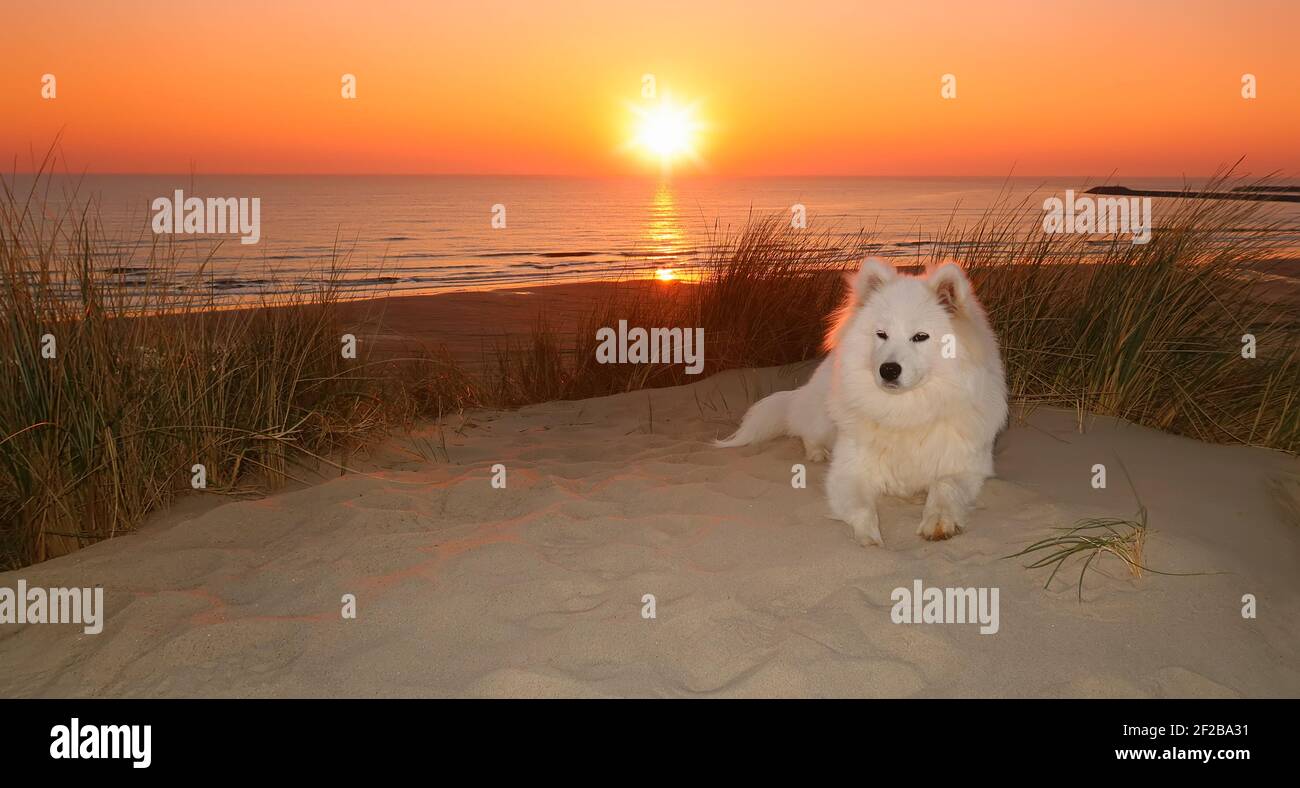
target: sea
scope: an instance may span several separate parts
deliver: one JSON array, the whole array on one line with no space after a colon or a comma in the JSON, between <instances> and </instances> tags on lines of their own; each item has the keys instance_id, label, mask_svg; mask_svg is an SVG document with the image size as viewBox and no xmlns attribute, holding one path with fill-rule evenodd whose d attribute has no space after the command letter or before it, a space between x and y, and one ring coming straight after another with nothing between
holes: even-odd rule
<instances>
[{"instance_id":1,"label":"sea","mask_svg":"<svg viewBox=\"0 0 1300 788\"><path fill-rule=\"evenodd\" d=\"M600 178L516 176L56 175L39 185L45 216L54 218L72 204L80 215L97 216L105 242L96 252L96 261L122 288L162 286L201 292L218 304L319 287L331 275L347 297L430 293L633 277L686 278L713 247L757 217L802 218L807 230L845 241L866 232L871 253L900 262L924 262L939 239L975 225L991 210L1024 203L1026 223L1041 222L1043 200L1103 183L1083 177L702 177ZM179 189L185 197L259 199L258 243L244 245L237 234L155 234L155 200L172 200ZM1268 203L1279 246L1300 250L1300 203ZM1118 182L1136 189L1176 190L1204 183L1176 178L1138 178ZM172 244L179 262L171 266L150 265L146 251L156 240ZM31 176L6 176L18 193L30 187ZM1163 199L1155 198L1152 214L1158 228Z\"/></svg>"}]
</instances>

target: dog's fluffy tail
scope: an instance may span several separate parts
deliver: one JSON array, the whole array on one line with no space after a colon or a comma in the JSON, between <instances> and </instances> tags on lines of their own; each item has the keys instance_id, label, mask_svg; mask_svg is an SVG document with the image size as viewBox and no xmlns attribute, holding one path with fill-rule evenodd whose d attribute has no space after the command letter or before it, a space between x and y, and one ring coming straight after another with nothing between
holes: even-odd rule
<instances>
[{"instance_id":1,"label":"dog's fluffy tail","mask_svg":"<svg viewBox=\"0 0 1300 788\"><path fill-rule=\"evenodd\" d=\"M787 415L793 391L782 391L771 394L751 406L745 414L737 431L729 437L723 440L713 441L716 447L734 447L743 446L767 440L785 433L788 425Z\"/></svg>"}]
</instances>

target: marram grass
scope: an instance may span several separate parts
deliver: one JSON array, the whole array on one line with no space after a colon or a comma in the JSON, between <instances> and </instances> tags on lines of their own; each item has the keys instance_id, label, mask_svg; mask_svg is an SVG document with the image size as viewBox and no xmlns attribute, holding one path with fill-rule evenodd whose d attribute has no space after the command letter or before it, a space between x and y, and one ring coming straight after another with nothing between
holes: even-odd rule
<instances>
[{"instance_id":1,"label":"marram grass","mask_svg":"<svg viewBox=\"0 0 1300 788\"><path fill-rule=\"evenodd\" d=\"M241 495L296 478L300 468L342 467L352 452L419 418L457 410L476 399L475 384L436 354L414 359L342 359L337 281L328 275L316 290L262 300L257 309L214 311L203 294L201 265L188 290L162 285L181 270L177 251L164 245L111 245L88 210L51 216L35 191L20 195L4 180L0 208L0 380L0 570L40 562L131 529L192 485L199 465L209 493ZM113 272L144 266L169 275L143 288L127 288Z\"/></svg>"},{"instance_id":2,"label":"marram grass","mask_svg":"<svg viewBox=\"0 0 1300 788\"><path fill-rule=\"evenodd\" d=\"M1147 532L1147 512L1142 508L1135 519L1108 517L1082 519L1071 527L1056 528L1056 535L1035 542L1006 558L1026 557L1041 552L1047 552L1026 566L1030 569L1053 567L1044 584L1045 589L1049 588L1059 571L1072 559L1081 559L1077 585L1079 598L1082 602L1084 581L1088 570L1099 559L1107 555L1117 558L1125 565L1133 577L1140 578L1144 571L1151 571L1142 564Z\"/></svg>"},{"instance_id":3,"label":"marram grass","mask_svg":"<svg viewBox=\"0 0 1300 788\"><path fill-rule=\"evenodd\" d=\"M1210 574L1214 572L1169 572L1152 569L1144 563L1148 527L1147 510L1142 506L1134 518L1098 517L1081 519L1073 526L1056 528L1054 535L1035 542L1006 558L1026 557L1040 554L1025 568L1030 569L1053 567L1044 584L1046 590L1063 567L1073 559L1079 569L1077 584L1077 597L1082 602L1084 584L1089 568L1096 568L1103 558L1111 556L1119 560L1134 578L1141 578L1144 573L1174 576L1188 576Z\"/></svg>"}]
</instances>

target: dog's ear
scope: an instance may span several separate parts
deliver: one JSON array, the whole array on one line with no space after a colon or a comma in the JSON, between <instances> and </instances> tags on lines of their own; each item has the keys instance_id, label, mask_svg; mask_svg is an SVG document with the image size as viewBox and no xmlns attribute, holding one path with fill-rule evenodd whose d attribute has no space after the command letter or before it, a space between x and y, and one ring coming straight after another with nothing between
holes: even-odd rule
<instances>
[{"instance_id":1,"label":"dog's ear","mask_svg":"<svg viewBox=\"0 0 1300 788\"><path fill-rule=\"evenodd\" d=\"M954 262L946 262L931 272L928 278L928 282L940 304L951 314L955 314L964 309L972 294L972 287L964 272L959 265Z\"/></svg>"},{"instance_id":2,"label":"dog's ear","mask_svg":"<svg viewBox=\"0 0 1300 788\"><path fill-rule=\"evenodd\" d=\"M853 302L860 307L876 289L897 276L896 269L875 257L865 259L860 269L850 280L850 285L853 295Z\"/></svg>"}]
</instances>

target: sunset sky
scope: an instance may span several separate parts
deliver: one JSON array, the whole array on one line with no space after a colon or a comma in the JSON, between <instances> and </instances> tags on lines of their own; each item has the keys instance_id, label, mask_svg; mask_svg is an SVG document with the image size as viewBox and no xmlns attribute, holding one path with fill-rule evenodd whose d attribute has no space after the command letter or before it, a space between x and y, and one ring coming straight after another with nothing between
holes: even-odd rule
<instances>
[{"instance_id":1,"label":"sunset sky","mask_svg":"<svg viewBox=\"0 0 1300 788\"><path fill-rule=\"evenodd\" d=\"M698 162L678 161L680 170L727 175L1005 175L1203 175L1245 154L1249 172L1300 172L1300 2L862 2L513 2L212 2L119 0L10 4L3 13L4 51L0 68L0 149L6 169L30 170L32 151L43 152L61 129L69 168L107 172L625 174L654 168L630 149L643 74L654 73L659 93L696 106ZM358 99L340 97L342 74L356 74ZM1258 99L1241 98L1242 74L1258 77ZM41 78L48 72L57 78L57 98L41 99ZM957 99L939 97L943 74L956 75Z\"/></svg>"}]
</instances>

